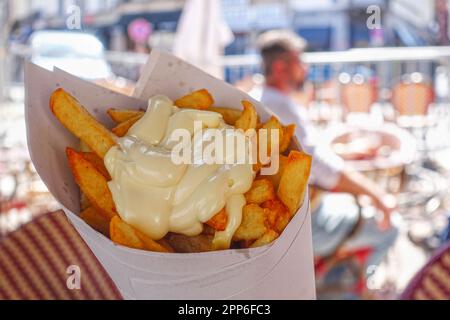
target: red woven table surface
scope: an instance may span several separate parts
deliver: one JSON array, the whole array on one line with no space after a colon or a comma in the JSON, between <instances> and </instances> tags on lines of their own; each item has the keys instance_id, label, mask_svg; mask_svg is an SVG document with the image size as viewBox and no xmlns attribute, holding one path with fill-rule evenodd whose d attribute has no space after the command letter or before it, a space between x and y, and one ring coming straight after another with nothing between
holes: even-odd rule
<instances>
[{"instance_id":1,"label":"red woven table surface","mask_svg":"<svg viewBox=\"0 0 450 320\"><path fill-rule=\"evenodd\" d=\"M87 245L70 223L62 211L42 215L1 240L0 245L0 299L75 299L79 300L92 299L123 299L113 282ZM79 281L75 281L75 275Z\"/></svg>"},{"instance_id":2,"label":"red woven table surface","mask_svg":"<svg viewBox=\"0 0 450 320\"><path fill-rule=\"evenodd\" d=\"M401 297L404 300L450 300L450 242L448 242L435 252L428 262L416 275L405 290Z\"/></svg>"}]
</instances>

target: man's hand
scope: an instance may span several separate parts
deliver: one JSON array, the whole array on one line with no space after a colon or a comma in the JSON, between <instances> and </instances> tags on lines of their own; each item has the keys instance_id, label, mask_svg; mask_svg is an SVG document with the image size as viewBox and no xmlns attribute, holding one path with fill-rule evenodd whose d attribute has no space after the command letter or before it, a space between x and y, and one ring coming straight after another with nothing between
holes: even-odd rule
<instances>
[{"instance_id":1,"label":"man's hand","mask_svg":"<svg viewBox=\"0 0 450 320\"><path fill-rule=\"evenodd\" d=\"M392 214L397 208L397 201L394 196L389 194L384 193L378 196L373 196L372 199L374 206L381 211L383 215L382 219L378 219L378 225L379 229L383 231L389 229L391 226L391 220L390 218Z\"/></svg>"}]
</instances>

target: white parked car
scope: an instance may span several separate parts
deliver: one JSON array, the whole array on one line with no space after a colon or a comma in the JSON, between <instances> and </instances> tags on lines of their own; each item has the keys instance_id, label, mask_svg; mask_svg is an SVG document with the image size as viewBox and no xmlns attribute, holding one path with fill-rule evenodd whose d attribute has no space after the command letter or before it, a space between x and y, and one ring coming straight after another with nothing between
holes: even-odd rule
<instances>
[{"instance_id":1,"label":"white parked car","mask_svg":"<svg viewBox=\"0 0 450 320\"><path fill-rule=\"evenodd\" d=\"M36 64L44 68L51 70L56 67L79 77L89 80L107 79L114 76L109 65L104 58L104 54L105 50L103 44L93 35L79 32L59 31L37 31L30 37L30 45L32 52L31 61Z\"/></svg>"}]
</instances>

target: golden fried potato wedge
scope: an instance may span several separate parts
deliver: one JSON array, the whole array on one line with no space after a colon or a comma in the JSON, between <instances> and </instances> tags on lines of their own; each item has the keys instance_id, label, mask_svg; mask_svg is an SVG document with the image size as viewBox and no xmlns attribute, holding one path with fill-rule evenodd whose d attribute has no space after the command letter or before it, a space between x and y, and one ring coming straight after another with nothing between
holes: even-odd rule
<instances>
[{"instance_id":1,"label":"golden fried potato wedge","mask_svg":"<svg viewBox=\"0 0 450 320\"><path fill-rule=\"evenodd\" d=\"M262 167L263 167L259 160L259 158L256 163L253 164L253 170L255 173L259 173Z\"/></svg>"},{"instance_id":2,"label":"golden fried potato wedge","mask_svg":"<svg viewBox=\"0 0 450 320\"><path fill-rule=\"evenodd\" d=\"M144 249L149 251L162 252L169 252L173 254L174 250L168 243L168 242L164 240L160 240L156 241L147 236L139 231L135 229L134 230L136 234L143 243L144 245Z\"/></svg>"},{"instance_id":3,"label":"golden fried potato wedge","mask_svg":"<svg viewBox=\"0 0 450 320\"><path fill-rule=\"evenodd\" d=\"M269 200L261 204L262 208L266 209L266 213L267 223L270 228L281 234L291 219L291 215L288 208L278 199Z\"/></svg>"},{"instance_id":4,"label":"golden fried potato wedge","mask_svg":"<svg viewBox=\"0 0 450 320\"><path fill-rule=\"evenodd\" d=\"M202 89L189 93L189 94L178 99L174 103L176 107L182 108L186 108L203 110L207 109L213 105L214 103L213 97L211 95L206 89Z\"/></svg>"},{"instance_id":5,"label":"golden fried potato wedge","mask_svg":"<svg viewBox=\"0 0 450 320\"><path fill-rule=\"evenodd\" d=\"M186 253L207 252L212 250L213 235L209 235L203 234L196 236L191 237L179 234L169 233L164 239L176 252L181 253Z\"/></svg>"},{"instance_id":6,"label":"golden fried potato wedge","mask_svg":"<svg viewBox=\"0 0 450 320\"><path fill-rule=\"evenodd\" d=\"M120 124L135 117L139 115L143 115L145 111L139 110L121 109L111 108L107 110L107 113L110 117L116 124Z\"/></svg>"},{"instance_id":7,"label":"golden fried potato wedge","mask_svg":"<svg viewBox=\"0 0 450 320\"><path fill-rule=\"evenodd\" d=\"M273 225L274 227L278 218L278 212L274 210L272 210L268 208L263 208L266 216L266 225L269 229L273 229ZM270 201L272 201L271 199Z\"/></svg>"},{"instance_id":8,"label":"golden fried potato wedge","mask_svg":"<svg viewBox=\"0 0 450 320\"><path fill-rule=\"evenodd\" d=\"M249 204L245 205L242 211L242 219L241 224L234 234L233 239L234 241L251 240L255 240L259 238L267 231L266 222L266 215L264 209L255 204Z\"/></svg>"},{"instance_id":9,"label":"golden fried potato wedge","mask_svg":"<svg viewBox=\"0 0 450 320\"><path fill-rule=\"evenodd\" d=\"M91 206L91 205L88 199L84 193L82 192L80 192L80 208L82 211L86 209Z\"/></svg>"},{"instance_id":10,"label":"golden fried potato wedge","mask_svg":"<svg viewBox=\"0 0 450 320\"><path fill-rule=\"evenodd\" d=\"M295 132L296 126L295 124L291 124L283 128L283 134L281 139L280 140L279 152L282 153L286 151L289 147L291 142L292 137L293 137Z\"/></svg>"},{"instance_id":11,"label":"golden fried potato wedge","mask_svg":"<svg viewBox=\"0 0 450 320\"><path fill-rule=\"evenodd\" d=\"M236 129L241 129L245 131L249 129L256 129L257 124L258 120L258 116L255 108L252 103L246 100L243 100L242 103L244 109L240 117L236 120L235 125Z\"/></svg>"},{"instance_id":12,"label":"golden fried potato wedge","mask_svg":"<svg viewBox=\"0 0 450 320\"><path fill-rule=\"evenodd\" d=\"M93 207L106 218L110 219L117 214L110 190L109 189L107 183L107 179L97 170L93 164L84 158L83 154L67 147L66 152L71 170L76 182L79 186L81 190L86 196Z\"/></svg>"},{"instance_id":13,"label":"golden fried potato wedge","mask_svg":"<svg viewBox=\"0 0 450 320\"><path fill-rule=\"evenodd\" d=\"M262 246L267 245L274 241L279 235L276 231L272 230L268 230L265 234L254 242L252 243L250 247L253 248Z\"/></svg>"},{"instance_id":14,"label":"golden fried potato wedge","mask_svg":"<svg viewBox=\"0 0 450 320\"><path fill-rule=\"evenodd\" d=\"M82 219L95 230L103 234L108 237L109 237L109 235L110 219L105 218L105 217L101 214L93 207L88 207L80 213L80 218Z\"/></svg>"},{"instance_id":15,"label":"golden fried potato wedge","mask_svg":"<svg viewBox=\"0 0 450 320\"><path fill-rule=\"evenodd\" d=\"M228 220L228 216L225 210L225 208L224 208L220 211L209 220L205 223L209 226L218 231L224 231L226 228Z\"/></svg>"},{"instance_id":16,"label":"golden fried potato wedge","mask_svg":"<svg viewBox=\"0 0 450 320\"><path fill-rule=\"evenodd\" d=\"M126 223L117 215L111 219L110 224L110 234L111 240L117 244L132 248L151 251L160 252L173 252L173 249L161 244L147 236L142 233Z\"/></svg>"},{"instance_id":17,"label":"golden fried potato wedge","mask_svg":"<svg viewBox=\"0 0 450 320\"><path fill-rule=\"evenodd\" d=\"M243 111L236 109L224 107L211 107L207 110L211 111L216 112L221 114L225 122L229 125L230 125L234 126L237 120L241 117Z\"/></svg>"},{"instance_id":18,"label":"golden fried potato wedge","mask_svg":"<svg viewBox=\"0 0 450 320\"><path fill-rule=\"evenodd\" d=\"M92 151L86 143L81 140L80 141L79 150L82 152L92 152Z\"/></svg>"},{"instance_id":19,"label":"golden fried potato wedge","mask_svg":"<svg viewBox=\"0 0 450 320\"><path fill-rule=\"evenodd\" d=\"M139 114L128 120L126 121L121 123L114 128L113 127L112 131L116 136L121 137L125 136L131 127L138 121L142 118L143 114Z\"/></svg>"},{"instance_id":20,"label":"golden fried potato wedge","mask_svg":"<svg viewBox=\"0 0 450 320\"><path fill-rule=\"evenodd\" d=\"M270 156L272 151L271 148L272 144L277 144L279 149L280 147L281 141L283 141L284 130L282 125L279 121L275 116L272 116L267 122L262 125L261 129L263 129L267 130L267 155ZM272 134L272 130L278 131L278 141L276 141L272 142L271 136Z\"/></svg>"},{"instance_id":21,"label":"golden fried potato wedge","mask_svg":"<svg viewBox=\"0 0 450 320\"><path fill-rule=\"evenodd\" d=\"M116 215L111 219L110 224L110 234L111 240L117 244L132 248L145 250L145 245L135 233L135 229L121 220L119 216Z\"/></svg>"},{"instance_id":22,"label":"golden fried potato wedge","mask_svg":"<svg viewBox=\"0 0 450 320\"><path fill-rule=\"evenodd\" d=\"M93 165L109 182L111 179L110 175L105 166L104 161L95 154L96 153L90 152L82 152L83 157Z\"/></svg>"},{"instance_id":23,"label":"golden fried potato wedge","mask_svg":"<svg viewBox=\"0 0 450 320\"><path fill-rule=\"evenodd\" d=\"M250 190L245 193L245 196L247 204L253 203L258 205L264 202L275 198L275 191L274 187L272 183L269 179L265 178L261 178L254 180L250 189Z\"/></svg>"},{"instance_id":24,"label":"golden fried potato wedge","mask_svg":"<svg viewBox=\"0 0 450 320\"><path fill-rule=\"evenodd\" d=\"M308 183L312 158L308 155L302 152L296 151L291 151L288 157L288 161L280 180L279 186L277 191L277 195L282 202L287 206L291 214L293 216L300 206L301 206Z\"/></svg>"},{"instance_id":25,"label":"golden fried potato wedge","mask_svg":"<svg viewBox=\"0 0 450 320\"><path fill-rule=\"evenodd\" d=\"M279 183L288 161L288 157L283 155L279 155L279 167L277 173L273 175L265 175L263 176L271 181L276 191L277 190L278 190Z\"/></svg>"},{"instance_id":26,"label":"golden fried potato wedge","mask_svg":"<svg viewBox=\"0 0 450 320\"><path fill-rule=\"evenodd\" d=\"M270 157L272 154L272 146L277 145L279 149L280 142L283 136L283 128L280 122L276 117L272 116L267 123L257 124L258 133L257 138L257 146L258 154L265 154L265 159L257 158L257 162L253 166L253 170L258 173L262 167L270 165ZM278 134L278 141L275 141L272 145L272 134L275 129ZM262 146L264 148L265 152L261 151ZM263 129L265 131L259 131ZM263 139L261 138L266 137Z\"/></svg>"},{"instance_id":27,"label":"golden fried potato wedge","mask_svg":"<svg viewBox=\"0 0 450 320\"><path fill-rule=\"evenodd\" d=\"M52 112L56 117L68 130L87 144L92 151L96 153L102 160L110 148L116 144L113 134L109 131L90 114L76 99L62 89L58 89L51 94L50 103L50 108Z\"/></svg>"}]
</instances>

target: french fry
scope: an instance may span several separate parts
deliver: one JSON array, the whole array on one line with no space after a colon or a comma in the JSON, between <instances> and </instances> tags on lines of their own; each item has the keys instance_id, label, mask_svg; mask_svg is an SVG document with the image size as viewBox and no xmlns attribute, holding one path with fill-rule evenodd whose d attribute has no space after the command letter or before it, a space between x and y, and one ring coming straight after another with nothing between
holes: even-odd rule
<instances>
[{"instance_id":1,"label":"french fry","mask_svg":"<svg viewBox=\"0 0 450 320\"><path fill-rule=\"evenodd\" d=\"M84 210L91 206L91 205L88 199L84 193L82 191L80 194L80 209L83 210Z\"/></svg>"},{"instance_id":2,"label":"french fry","mask_svg":"<svg viewBox=\"0 0 450 320\"><path fill-rule=\"evenodd\" d=\"M93 164L84 158L82 152L81 154L70 148L66 148L66 152L71 170L76 182L79 186L81 190L86 196L91 204L101 214L106 218L110 219L117 214L110 190L109 189L107 183L107 179L97 170Z\"/></svg>"},{"instance_id":3,"label":"french fry","mask_svg":"<svg viewBox=\"0 0 450 320\"><path fill-rule=\"evenodd\" d=\"M287 206L291 214L294 215L297 210L301 205L308 183L312 158L307 154L297 151L291 151L288 157L288 161L280 180L279 186L277 191L277 195L282 202Z\"/></svg>"},{"instance_id":4,"label":"french fry","mask_svg":"<svg viewBox=\"0 0 450 320\"><path fill-rule=\"evenodd\" d=\"M139 110L121 109L111 108L107 110L107 113L113 121L117 124L119 124L125 122L130 119L135 117L138 115L143 115L145 111Z\"/></svg>"},{"instance_id":5,"label":"french fry","mask_svg":"<svg viewBox=\"0 0 450 320\"><path fill-rule=\"evenodd\" d=\"M145 250L145 245L136 234L134 228L133 228L121 220L119 216L114 216L110 222L110 234L111 240L117 244L132 248Z\"/></svg>"},{"instance_id":6,"label":"french fry","mask_svg":"<svg viewBox=\"0 0 450 320\"><path fill-rule=\"evenodd\" d=\"M228 216L225 210L225 208L224 208L220 211L209 220L205 223L209 226L218 231L224 231L226 228L228 220Z\"/></svg>"},{"instance_id":7,"label":"french fry","mask_svg":"<svg viewBox=\"0 0 450 320\"><path fill-rule=\"evenodd\" d=\"M272 183L276 191L277 190L278 190L279 183L281 179L283 173L286 167L288 161L288 157L280 154L279 157L279 167L277 173L273 175L265 175L264 177L270 180Z\"/></svg>"},{"instance_id":8,"label":"french fry","mask_svg":"<svg viewBox=\"0 0 450 320\"><path fill-rule=\"evenodd\" d=\"M141 232L129 225L125 222L117 215L111 219L110 224L110 234L111 240L117 244L132 248L151 251L160 252L173 252L173 249L158 242L145 235Z\"/></svg>"},{"instance_id":9,"label":"french fry","mask_svg":"<svg viewBox=\"0 0 450 320\"><path fill-rule=\"evenodd\" d=\"M190 93L189 94L178 99L174 103L176 107L183 108L188 108L202 110L208 109L210 107L214 104L213 98L209 92L205 89L201 89Z\"/></svg>"},{"instance_id":10,"label":"french fry","mask_svg":"<svg viewBox=\"0 0 450 320\"><path fill-rule=\"evenodd\" d=\"M242 219L241 224L233 236L233 241L251 240L255 240L259 238L267 231L266 222L266 215L264 209L255 204L249 204L243 207L242 214Z\"/></svg>"},{"instance_id":11,"label":"french fry","mask_svg":"<svg viewBox=\"0 0 450 320\"><path fill-rule=\"evenodd\" d=\"M259 173L259 172L263 166L262 165L259 160L258 158L257 161L257 162L253 164L253 170L255 173Z\"/></svg>"},{"instance_id":12,"label":"french fry","mask_svg":"<svg viewBox=\"0 0 450 320\"><path fill-rule=\"evenodd\" d=\"M80 141L79 150L82 152L92 152L92 151L86 143L84 143L81 139Z\"/></svg>"},{"instance_id":13,"label":"french fry","mask_svg":"<svg viewBox=\"0 0 450 320\"><path fill-rule=\"evenodd\" d=\"M108 237L109 237L109 228L110 220L106 218L98 212L95 208L91 207L88 207L80 213L80 218L84 220L87 224L91 226L92 228Z\"/></svg>"},{"instance_id":14,"label":"french fry","mask_svg":"<svg viewBox=\"0 0 450 320\"><path fill-rule=\"evenodd\" d=\"M255 108L252 103L246 100L243 100L242 103L244 109L240 117L236 120L235 125L236 129L241 129L245 131L249 129L256 129L257 124L258 120L258 116Z\"/></svg>"},{"instance_id":15,"label":"french fry","mask_svg":"<svg viewBox=\"0 0 450 320\"><path fill-rule=\"evenodd\" d=\"M241 117L242 113L242 111L237 109L222 107L211 107L207 110L211 111L216 112L221 114L225 122L229 125L230 125L234 126L237 120Z\"/></svg>"},{"instance_id":16,"label":"french fry","mask_svg":"<svg viewBox=\"0 0 450 320\"><path fill-rule=\"evenodd\" d=\"M274 241L279 235L276 231L272 230L268 230L265 234L254 242L252 244L250 247L253 248L262 246L267 245Z\"/></svg>"},{"instance_id":17,"label":"french fry","mask_svg":"<svg viewBox=\"0 0 450 320\"><path fill-rule=\"evenodd\" d=\"M162 252L168 252L172 253L174 252L173 248L169 245L167 241L163 240L160 240L156 241L147 236L139 231L135 229L134 230L136 234L143 243L144 245L144 249L149 251Z\"/></svg>"},{"instance_id":18,"label":"french fry","mask_svg":"<svg viewBox=\"0 0 450 320\"><path fill-rule=\"evenodd\" d=\"M270 156L271 154L271 147L273 144L277 144L280 149L281 140L282 142L284 133L283 127L279 121L275 116L272 116L267 122L262 125L261 129L263 129L267 130L267 155ZM278 132L278 141L272 142L271 135L272 130L277 130ZM260 146L260 144L257 145Z\"/></svg>"},{"instance_id":19,"label":"french fry","mask_svg":"<svg viewBox=\"0 0 450 320\"><path fill-rule=\"evenodd\" d=\"M294 125L296 124L293 124L283 127L283 135L280 141L279 152L282 153L286 151L289 148L291 140L294 135L296 126Z\"/></svg>"},{"instance_id":20,"label":"french fry","mask_svg":"<svg viewBox=\"0 0 450 320\"><path fill-rule=\"evenodd\" d=\"M98 157L95 153L91 152L82 152L83 157L92 164L93 164L96 169L109 181L111 180L110 174L109 173L106 168L102 159Z\"/></svg>"},{"instance_id":21,"label":"french fry","mask_svg":"<svg viewBox=\"0 0 450 320\"><path fill-rule=\"evenodd\" d=\"M99 157L103 159L105 155L111 147L115 145L115 140L113 134L110 132L91 115L76 99L62 89L58 89L51 94L50 103L50 108L52 112L61 123L71 132L87 144L92 151L96 153Z\"/></svg>"},{"instance_id":22,"label":"french fry","mask_svg":"<svg viewBox=\"0 0 450 320\"><path fill-rule=\"evenodd\" d=\"M260 206L266 210L266 217L267 223L269 227L279 233L282 233L285 228L291 219L291 215L288 209L280 200L276 198L276 199L269 200L265 202Z\"/></svg>"},{"instance_id":23,"label":"french fry","mask_svg":"<svg viewBox=\"0 0 450 320\"><path fill-rule=\"evenodd\" d=\"M116 136L121 137L125 136L131 127L138 121L142 118L143 114L139 114L128 120L126 121L121 123L114 128L113 127L112 131Z\"/></svg>"},{"instance_id":24,"label":"french fry","mask_svg":"<svg viewBox=\"0 0 450 320\"><path fill-rule=\"evenodd\" d=\"M209 235L203 234L196 236L190 237L180 234L170 233L163 239L176 251L174 252L185 253L206 252L212 250L212 245L213 235Z\"/></svg>"},{"instance_id":25,"label":"french fry","mask_svg":"<svg viewBox=\"0 0 450 320\"><path fill-rule=\"evenodd\" d=\"M245 192L245 197L248 204L253 203L258 205L264 202L275 198L275 191L271 181L266 178L260 178L253 181L252 185L249 191Z\"/></svg>"}]
</instances>

